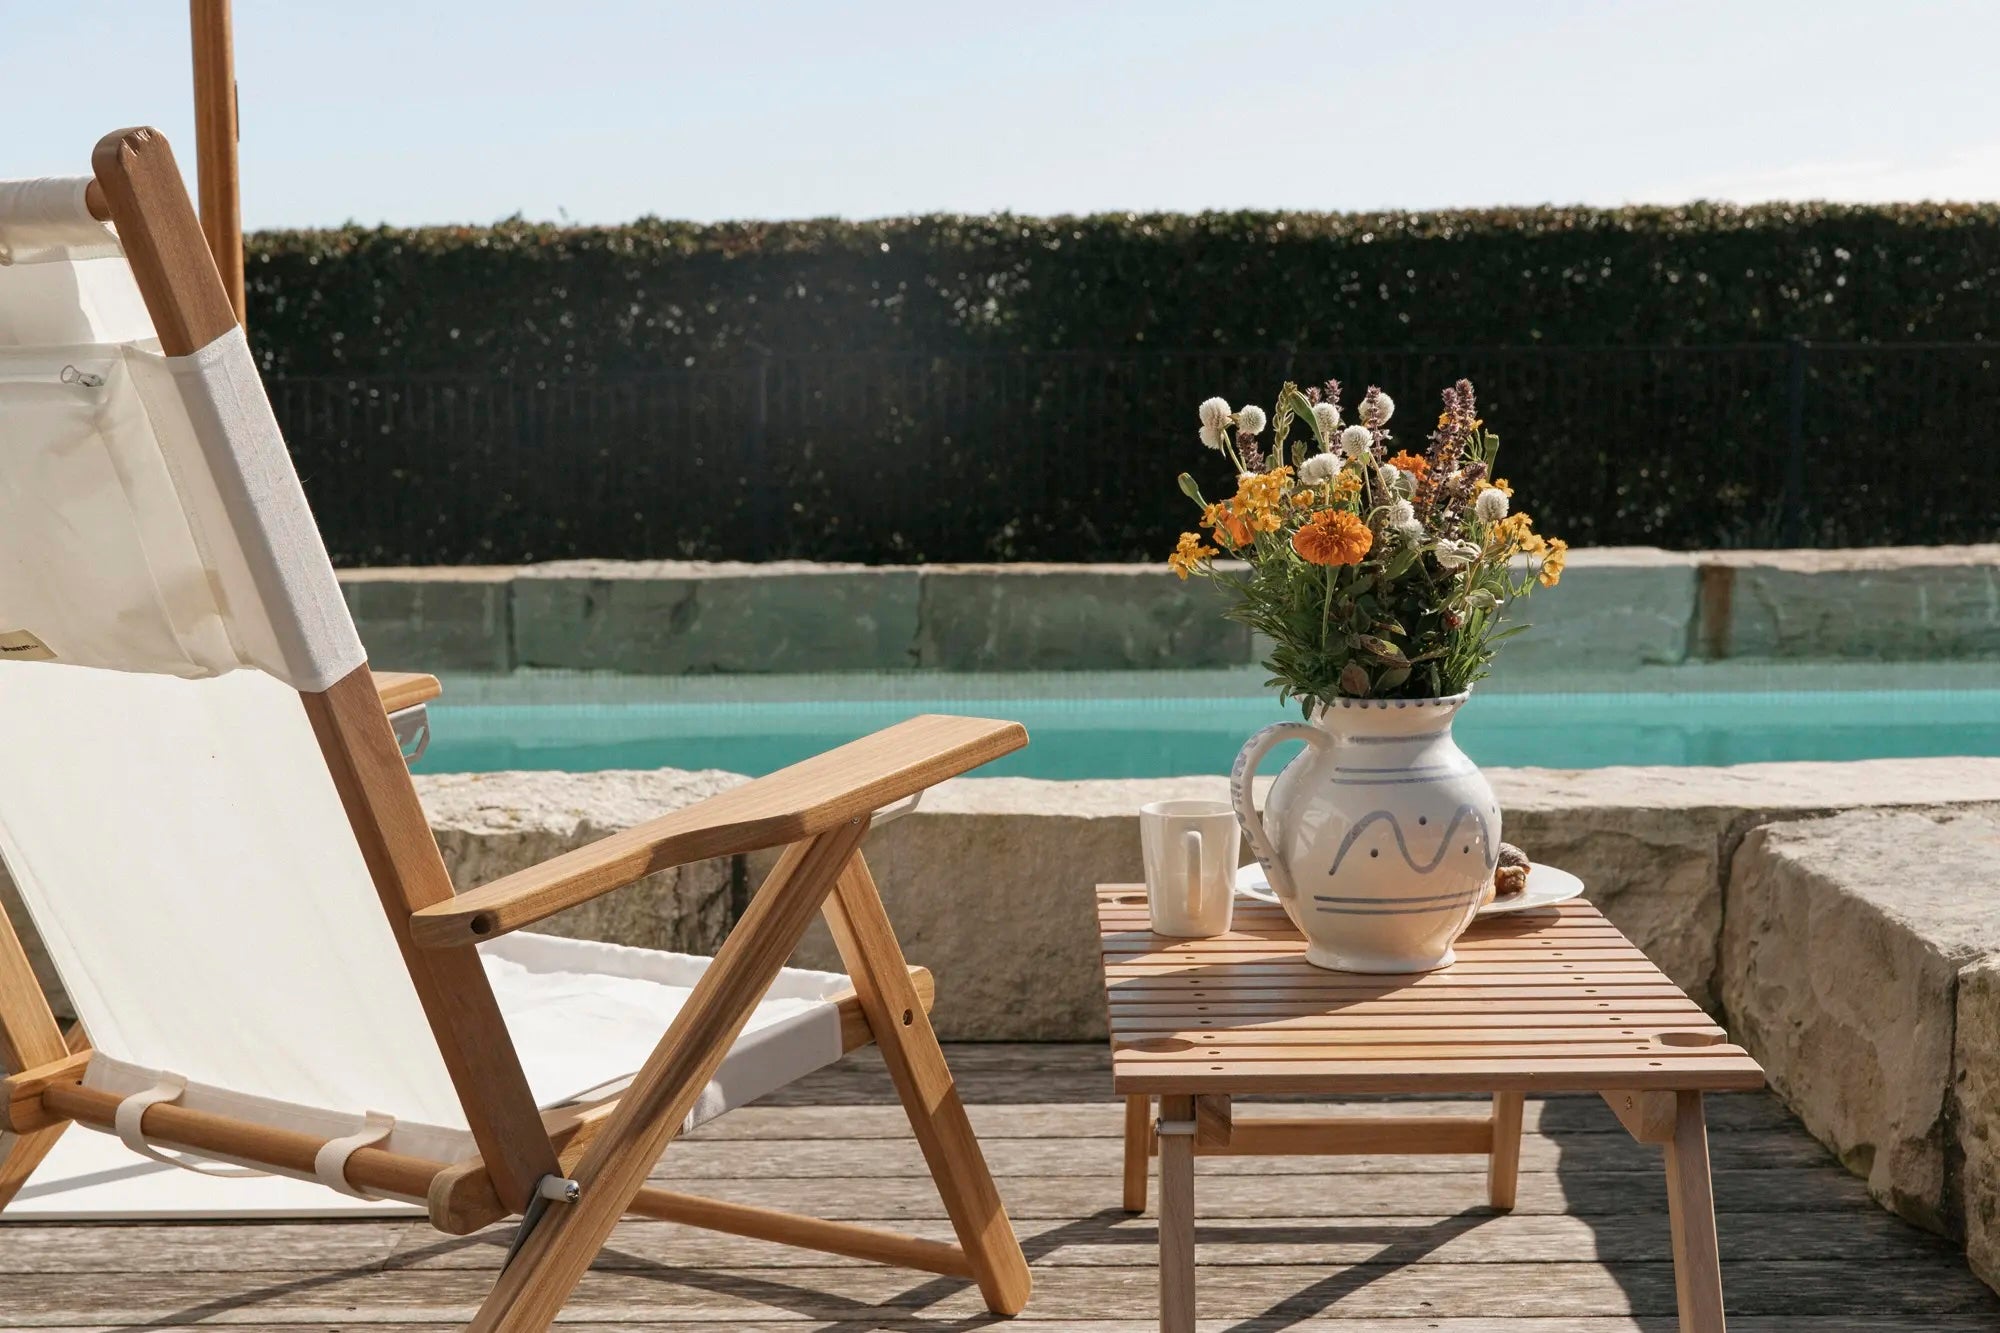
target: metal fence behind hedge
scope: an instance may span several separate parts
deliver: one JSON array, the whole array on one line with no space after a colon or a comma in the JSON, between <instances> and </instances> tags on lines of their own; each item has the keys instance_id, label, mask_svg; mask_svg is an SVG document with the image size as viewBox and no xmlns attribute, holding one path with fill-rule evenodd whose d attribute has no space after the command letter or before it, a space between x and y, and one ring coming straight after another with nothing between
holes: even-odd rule
<instances>
[{"instance_id":1,"label":"metal fence behind hedge","mask_svg":"<svg viewBox=\"0 0 2000 1333\"><path fill-rule=\"evenodd\" d=\"M1652 544L1673 547L1911 544L1990 540L2000 529L1989 464L2000 397L2000 350L1990 343L1828 345L1797 342L1713 347L1543 347L1331 352L777 355L731 365L549 383L479 375L273 379L269 390L336 561L353 564L507 562L583 556L896 561L1158 559L1191 515L1173 476L1192 469L1211 491L1230 488L1226 471L1195 442L1195 405L1212 394L1269 406L1279 383L1342 374L1350 406L1367 383L1382 384L1400 403L1393 427L1406 447L1421 449L1441 387L1462 375L1474 380L1487 426L1502 435L1501 468L1545 530L1580 544Z\"/></svg>"}]
</instances>

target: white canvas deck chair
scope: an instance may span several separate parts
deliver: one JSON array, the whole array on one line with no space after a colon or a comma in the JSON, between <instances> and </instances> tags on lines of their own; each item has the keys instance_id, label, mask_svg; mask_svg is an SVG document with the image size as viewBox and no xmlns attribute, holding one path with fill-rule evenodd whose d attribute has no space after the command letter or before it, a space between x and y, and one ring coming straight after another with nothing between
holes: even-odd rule
<instances>
[{"instance_id":1,"label":"white canvas deck chair","mask_svg":"<svg viewBox=\"0 0 2000 1333\"><path fill-rule=\"evenodd\" d=\"M929 976L906 965L859 848L873 815L1026 742L1016 723L924 716L455 898L327 558L167 145L155 131L134 129L98 144L91 179L0 184L0 849L90 1039L72 1054L6 920L0 916L0 1060L5 1072L0 1202L71 1122L203 1170L224 1163L418 1203L452 1235L523 1214L515 1250L472 1328L547 1328L622 1216L660 1218L973 1280L994 1312L1018 1313L1029 1294L1029 1272L928 1021ZM879 1046L959 1239L952 1244L682 1194L645 1183L676 1133L872 1041ZM674 864L782 846L776 865L713 961L512 932ZM847 976L783 967L815 912L827 918Z\"/></svg>"}]
</instances>

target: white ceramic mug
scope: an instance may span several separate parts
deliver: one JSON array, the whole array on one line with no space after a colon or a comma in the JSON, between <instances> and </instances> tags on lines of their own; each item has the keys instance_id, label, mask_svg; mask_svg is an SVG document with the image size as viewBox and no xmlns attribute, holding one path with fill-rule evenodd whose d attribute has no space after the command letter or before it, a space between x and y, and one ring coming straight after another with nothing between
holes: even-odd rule
<instances>
[{"instance_id":1,"label":"white ceramic mug","mask_svg":"<svg viewBox=\"0 0 2000 1333\"><path fill-rule=\"evenodd\" d=\"M1214 936L1229 931L1233 914L1234 882L1239 859L1240 829L1233 809L1228 803L1196 800L1173 800L1148 804L1140 809L1142 847L1152 929L1159 934L1187 937Z\"/></svg>"}]
</instances>

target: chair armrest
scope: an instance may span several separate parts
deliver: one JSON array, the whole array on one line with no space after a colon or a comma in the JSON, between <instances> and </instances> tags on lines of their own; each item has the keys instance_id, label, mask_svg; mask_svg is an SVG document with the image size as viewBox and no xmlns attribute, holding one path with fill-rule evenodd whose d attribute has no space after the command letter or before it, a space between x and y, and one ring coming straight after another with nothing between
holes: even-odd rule
<instances>
[{"instance_id":1,"label":"chair armrest","mask_svg":"<svg viewBox=\"0 0 2000 1333\"><path fill-rule=\"evenodd\" d=\"M435 676L420 673L371 671L384 712L393 713L436 699L441 693L441 685Z\"/></svg>"},{"instance_id":2,"label":"chair armrest","mask_svg":"<svg viewBox=\"0 0 2000 1333\"><path fill-rule=\"evenodd\" d=\"M669 867L803 841L1025 746L1028 737L1020 723L925 714L671 813L415 912L410 919L412 942L423 948L457 947L511 931Z\"/></svg>"}]
</instances>

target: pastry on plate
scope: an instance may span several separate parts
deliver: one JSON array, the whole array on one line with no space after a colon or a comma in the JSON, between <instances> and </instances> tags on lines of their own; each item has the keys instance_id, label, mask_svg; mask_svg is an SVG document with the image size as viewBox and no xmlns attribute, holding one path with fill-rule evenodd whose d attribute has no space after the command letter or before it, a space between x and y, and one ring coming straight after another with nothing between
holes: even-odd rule
<instances>
[{"instance_id":1,"label":"pastry on plate","mask_svg":"<svg viewBox=\"0 0 2000 1333\"><path fill-rule=\"evenodd\" d=\"M1518 847L1502 842L1500 846L1493 878L1482 895L1482 906L1518 895L1526 889L1529 870L1529 859Z\"/></svg>"}]
</instances>

